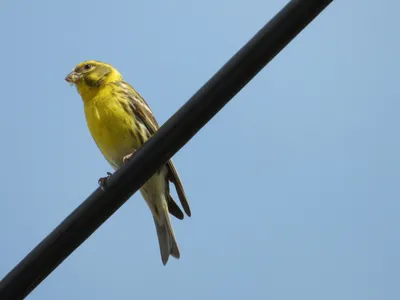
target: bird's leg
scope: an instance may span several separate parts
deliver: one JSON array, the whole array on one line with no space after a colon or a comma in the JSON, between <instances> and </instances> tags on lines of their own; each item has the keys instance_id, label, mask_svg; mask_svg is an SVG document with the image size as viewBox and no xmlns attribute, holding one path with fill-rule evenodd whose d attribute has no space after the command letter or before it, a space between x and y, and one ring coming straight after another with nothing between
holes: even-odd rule
<instances>
[{"instance_id":1,"label":"bird's leg","mask_svg":"<svg viewBox=\"0 0 400 300\"><path fill-rule=\"evenodd\" d=\"M126 163L136 151L137 150L133 150L133 152L123 157L123 163Z\"/></svg>"},{"instance_id":2,"label":"bird's leg","mask_svg":"<svg viewBox=\"0 0 400 300\"><path fill-rule=\"evenodd\" d=\"M113 173L107 172L107 176L105 177L103 177L99 178L98 183L100 187L104 190L105 185L106 181L112 174Z\"/></svg>"},{"instance_id":3,"label":"bird's leg","mask_svg":"<svg viewBox=\"0 0 400 300\"><path fill-rule=\"evenodd\" d=\"M100 187L104 190L105 184L106 184L106 180L112 175L110 172L107 172L107 176L105 177L103 177L99 178L98 183ZM133 152L123 157L123 163L126 163L130 158L136 151L134 148Z\"/></svg>"}]
</instances>

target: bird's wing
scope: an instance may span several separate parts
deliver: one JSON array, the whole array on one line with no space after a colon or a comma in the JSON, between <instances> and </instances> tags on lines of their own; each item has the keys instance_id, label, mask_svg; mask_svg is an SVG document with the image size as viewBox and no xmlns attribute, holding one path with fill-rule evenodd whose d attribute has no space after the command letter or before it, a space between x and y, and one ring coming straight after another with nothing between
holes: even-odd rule
<instances>
[{"instance_id":1,"label":"bird's wing","mask_svg":"<svg viewBox=\"0 0 400 300\"><path fill-rule=\"evenodd\" d=\"M140 94L133 89L129 84L124 82L127 87L128 91L128 97L132 105L132 109L136 115L136 117L140 118L142 122L146 127L152 136L157 131L159 126L149 106ZM191 211L184 190L182 183L175 167L171 159L166 163L168 174L168 180L172 182L175 187L180 201L185 212L189 216L191 216ZM175 210L179 208L173 200L171 196L168 194L169 197L168 202L172 201L171 205L169 205L169 209L172 214L181 219L180 216L183 218L183 213L180 214ZM174 210L178 215L173 214Z\"/></svg>"}]
</instances>

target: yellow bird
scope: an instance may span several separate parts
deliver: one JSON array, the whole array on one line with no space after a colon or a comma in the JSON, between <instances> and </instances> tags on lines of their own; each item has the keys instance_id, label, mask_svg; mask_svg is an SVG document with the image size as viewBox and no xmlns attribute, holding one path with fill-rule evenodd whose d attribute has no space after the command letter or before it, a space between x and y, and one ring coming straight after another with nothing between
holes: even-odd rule
<instances>
[{"instance_id":1,"label":"yellow bird","mask_svg":"<svg viewBox=\"0 0 400 300\"><path fill-rule=\"evenodd\" d=\"M149 106L139 94L125 81L120 73L109 64L91 60L78 64L64 80L75 85L83 101L85 114L88 127L95 142L102 153L111 166L116 170L140 147L154 134L159 127ZM179 219L183 219L185 215L170 195L169 182L173 182L185 213L191 217L191 212L181 181L172 161L170 160L147 181L140 189L142 195L151 210L154 220L158 237L162 262L166 264L170 255L176 258L180 258L180 253L171 223L169 213Z\"/></svg>"}]
</instances>

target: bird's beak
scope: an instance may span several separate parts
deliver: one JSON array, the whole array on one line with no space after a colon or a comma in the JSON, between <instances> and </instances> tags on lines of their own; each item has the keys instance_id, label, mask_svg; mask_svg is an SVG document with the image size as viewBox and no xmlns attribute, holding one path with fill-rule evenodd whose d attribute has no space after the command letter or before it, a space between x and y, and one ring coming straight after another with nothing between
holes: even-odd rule
<instances>
[{"instance_id":1,"label":"bird's beak","mask_svg":"<svg viewBox=\"0 0 400 300\"><path fill-rule=\"evenodd\" d=\"M64 79L68 82L72 84L74 84L80 79L80 75L74 71L73 71L69 74L68 74L66 78Z\"/></svg>"}]
</instances>

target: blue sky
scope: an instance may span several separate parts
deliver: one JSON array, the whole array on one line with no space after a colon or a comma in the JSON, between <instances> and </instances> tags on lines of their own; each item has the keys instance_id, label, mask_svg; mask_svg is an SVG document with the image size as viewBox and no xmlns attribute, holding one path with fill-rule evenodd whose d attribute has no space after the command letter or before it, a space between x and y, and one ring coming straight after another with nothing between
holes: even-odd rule
<instances>
[{"instance_id":1,"label":"blue sky","mask_svg":"<svg viewBox=\"0 0 400 300\"><path fill-rule=\"evenodd\" d=\"M398 283L400 266L400 202L399 80L398 3L394 1L354 1L335 2L289 45L174 157L191 204L193 217L172 221L181 250L181 260L170 260L165 268L161 263L154 225L149 210L139 194L135 195L36 289L28 299L253 299L399 299ZM90 58L112 63L150 104L160 123L164 122L287 2L278 0L220 1L85 1L65 1L3 1L0 16L2 43L0 133L2 140L0 151L2 200L0 204L0 274L1 278L97 187L97 179L111 169L96 147L86 127L82 104L77 92L64 81L65 75L79 62Z\"/></svg>"}]
</instances>

